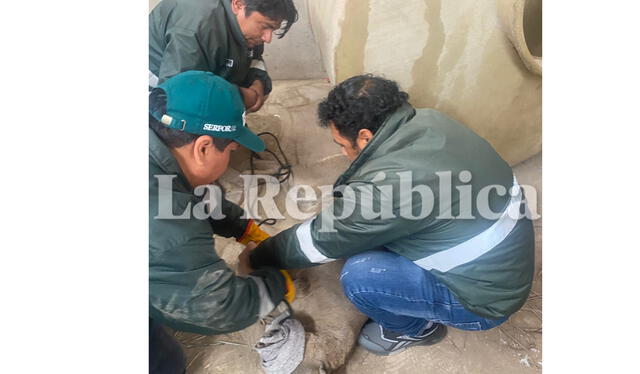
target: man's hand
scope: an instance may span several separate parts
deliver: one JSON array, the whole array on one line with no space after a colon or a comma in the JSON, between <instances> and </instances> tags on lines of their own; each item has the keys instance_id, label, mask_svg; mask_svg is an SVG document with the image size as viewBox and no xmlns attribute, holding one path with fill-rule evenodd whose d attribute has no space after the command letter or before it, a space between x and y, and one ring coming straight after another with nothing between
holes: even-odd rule
<instances>
[{"instance_id":1,"label":"man's hand","mask_svg":"<svg viewBox=\"0 0 640 374\"><path fill-rule=\"evenodd\" d=\"M238 87L243 99L244 105L247 111L250 111L250 107L251 108L256 105L256 104L258 100L258 94L255 90L250 88Z\"/></svg>"},{"instance_id":2,"label":"man's hand","mask_svg":"<svg viewBox=\"0 0 640 374\"><path fill-rule=\"evenodd\" d=\"M255 80L248 88L238 87L243 99L244 104L247 112L255 112L259 110L263 105L267 97L264 94L264 86L261 80Z\"/></svg>"},{"instance_id":3,"label":"man's hand","mask_svg":"<svg viewBox=\"0 0 640 374\"><path fill-rule=\"evenodd\" d=\"M255 270L251 268L249 255L252 250L256 248L257 244L253 242L248 242L244 250L240 254L238 258L239 259L238 270L238 274L244 276L248 275Z\"/></svg>"},{"instance_id":4,"label":"man's hand","mask_svg":"<svg viewBox=\"0 0 640 374\"><path fill-rule=\"evenodd\" d=\"M259 244L263 241L270 237L266 232L265 232L251 219L248 223L244 233L242 237L236 240L240 243L246 245L250 242L255 242L253 243Z\"/></svg>"},{"instance_id":5,"label":"man's hand","mask_svg":"<svg viewBox=\"0 0 640 374\"><path fill-rule=\"evenodd\" d=\"M250 264L250 253L258 246L254 241L248 242L243 251L239 254L238 274L242 276L246 276L250 274L255 271ZM285 283L286 291L284 297L290 304L294 301L296 293L296 289L292 279L289 273L285 270L279 270L285 279Z\"/></svg>"},{"instance_id":6,"label":"man's hand","mask_svg":"<svg viewBox=\"0 0 640 374\"><path fill-rule=\"evenodd\" d=\"M247 108L247 112L255 112L259 110L263 105L266 99L264 92L264 86L262 80L255 80L248 89L254 91L256 96L255 101L253 105Z\"/></svg>"}]
</instances>

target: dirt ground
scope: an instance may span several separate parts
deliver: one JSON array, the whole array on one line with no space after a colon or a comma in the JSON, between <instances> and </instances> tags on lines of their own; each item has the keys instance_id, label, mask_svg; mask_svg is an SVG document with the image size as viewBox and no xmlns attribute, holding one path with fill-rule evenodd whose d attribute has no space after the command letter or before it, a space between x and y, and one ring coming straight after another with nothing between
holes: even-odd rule
<instances>
[{"instance_id":1,"label":"dirt ground","mask_svg":"<svg viewBox=\"0 0 640 374\"><path fill-rule=\"evenodd\" d=\"M339 261L294 274L298 290L298 298L293 305L307 332L305 360L296 374L330 372L359 374L384 373L458 373L489 374L538 373L542 371L542 287L541 252L542 220L537 218L534 222L536 234L536 275L528 302L504 324L491 330L482 332L467 332L450 328L447 338L439 344L428 347L415 347L394 356L382 357L372 355L354 344L359 328L365 319L344 297L337 278L343 262ZM249 115L248 123L255 132L269 130L279 137L284 151L293 166L294 177L287 185L304 184L315 186L332 184L348 164L330 138L329 131L316 125L316 105L329 92L330 84L322 80L307 81L274 81L274 90L264 108L257 114ZM231 373L261 373L258 356L252 348L263 331L263 326L258 323L240 332L221 336L204 336L175 332L188 354L188 374ZM527 195L531 209L541 214L541 155L537 155L514 168L519 184L536 187L537 196ZM239 198L241 189L239 174L249 170L248 154L239 152L232 162L233 168L222 181L230 199ZM216 238L216 249L232 268L242 247L231 240ZM298 222L288 217L265 229L272 235ZM272 170L275 164L267 160L256 164L257 169ZM311 203L305 208L316 212L320 207ZM278 207L284 207L284 196L278 195ZM274 149L274 142L266 138L269 149Z\"/></svg>"}]
</instances>

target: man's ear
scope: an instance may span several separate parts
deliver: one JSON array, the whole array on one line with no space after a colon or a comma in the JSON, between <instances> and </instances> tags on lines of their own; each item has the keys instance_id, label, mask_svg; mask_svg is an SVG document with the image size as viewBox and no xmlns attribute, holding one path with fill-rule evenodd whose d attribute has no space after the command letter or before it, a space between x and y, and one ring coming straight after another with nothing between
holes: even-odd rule
<instances>
[{"instance_id":1,"label":"man's ear","mask_svg":"<svg viewBox=\"0 0 640 374\"><path fill-rule=\"evenodd\" d=\"M231 0L231 8L233 13L237 15L240 11L242 9L245 7L245 4L243 0Z\"/></svg>"},{"instance_id":2,"label":"man's ear","mask_svg":"<svg viewBox=\"0 0 640 374\"><path fill-rule=\"evenodd\" d=\"M360 150L364 149L368 143L372 139L374 135L370 130L366 129L360 129L358 133L358 136L356 140L357 145Z\"/></svg>"},{"instance_id":3,"label":"man's ear","mask_svg":"<svg viewBox=\"0 0 640 374\"><path fill-rule=\"evenodd\" d=\"M192 151L194 159L199 165L205 164L210 154L213 150L214 146L212 137L207 135L203 135L198 137L194 142Z\"/></svg>"}]
</instances>

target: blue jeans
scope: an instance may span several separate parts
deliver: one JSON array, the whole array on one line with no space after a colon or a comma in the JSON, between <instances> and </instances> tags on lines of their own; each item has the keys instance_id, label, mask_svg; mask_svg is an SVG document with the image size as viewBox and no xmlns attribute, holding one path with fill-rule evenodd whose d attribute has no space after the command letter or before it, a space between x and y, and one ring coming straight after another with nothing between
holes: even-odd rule
<instances>
[{"instance_id":1,"label":"blue jeans","mask_svg":"<svg viewBox=\"0 0 640 374\"><path fill-rule=\"evenodd\" d=\"M346 296L359 310L386 329L411 336L420 334L429 321L464 330L485 330L501 325L508 317L495 320L484 318L465 309L450 290L429 272L414 264L411 260L385 249L378 249L361 253L348 259L343 268L340 279Z\"/></svg>"}]
</instances>

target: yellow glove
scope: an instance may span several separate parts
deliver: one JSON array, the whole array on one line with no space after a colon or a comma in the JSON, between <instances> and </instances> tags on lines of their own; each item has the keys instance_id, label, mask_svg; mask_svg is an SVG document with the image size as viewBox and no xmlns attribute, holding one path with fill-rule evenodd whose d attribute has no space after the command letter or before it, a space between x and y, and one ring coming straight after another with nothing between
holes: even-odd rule
<instances>
[{"instance_id":1,"label":"yellow glove","mask_svg":"<svg viewBox=\"0 0 640 374\"><path fill-rule=\"evenodd\" d=\"M280 270L285 279L286 289L287 290L285 295L284 296L285 300L290 303L294 302L296 291L293 281L289 273L285 270Z\"/></svg>"},{"instance_id":2,"label":"yellow glove","mask_svg":"<svg viewBox=\"0 0 640 374\"><path fill-rule=\"evenodd\" d=\"M270 237L267 233L262 230L253 220L250 220L245 231L245 232L241 238L236 241L246 246L250 242L254 242L258 244ZM291 303L295 298L296 290L292 279L289 273L285 270L280 270L285 279L286 293L284 297L287 302Z\"/></svg>"},{"instance_id":3,"label":"yellow glove","mask_svg":"<svg viewBox=\"0 0 640 374\"><path fill-rule=\"evenodd\" d=\"M252 241L258 244L270 237L267 233L262 230L253 220L249 220L249 222L242 237L236 241L244 245L248 245L248 242Z\"/></svg>"}]
</instances>

